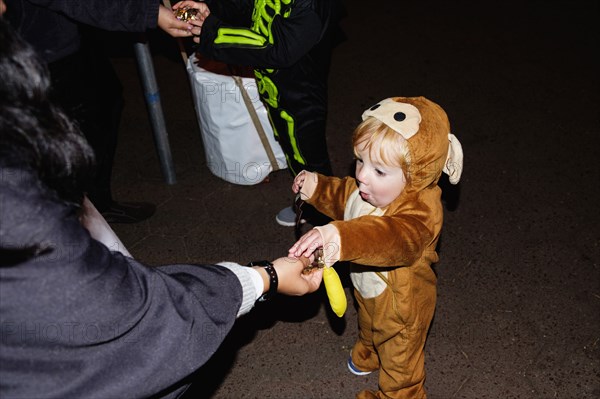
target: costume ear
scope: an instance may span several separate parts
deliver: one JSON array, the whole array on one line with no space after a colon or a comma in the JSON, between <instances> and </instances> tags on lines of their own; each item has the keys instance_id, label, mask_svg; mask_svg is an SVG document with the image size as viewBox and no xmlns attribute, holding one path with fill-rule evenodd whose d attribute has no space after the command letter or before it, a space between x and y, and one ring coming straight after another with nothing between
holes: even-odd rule
<instances>
[{"instance_id":1,"label":"costume ear","mask_svg":"<svg viewBox=\"0 0 600 399\"><path fill-rule=\"evenodd\" d=\"M462 147L458 139L451 133L448 134L449 144L448 153L443 170L449 177L449 182L456 185L459 181L462 173L463 165L463 152Z\"/></svg>"}]
</instances>

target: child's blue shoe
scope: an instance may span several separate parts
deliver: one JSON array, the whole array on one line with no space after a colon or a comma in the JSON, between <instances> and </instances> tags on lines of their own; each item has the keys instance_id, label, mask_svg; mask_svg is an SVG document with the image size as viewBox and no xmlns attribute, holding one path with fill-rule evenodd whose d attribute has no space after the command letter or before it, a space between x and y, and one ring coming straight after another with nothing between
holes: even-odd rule
<instances>
[{"instance_id":1,"label":"child's blue shoe","mask_svg":"<svg viewBox=\"0 0 600 399\"><path fill-rule=\"evenodd\" d=\"M361 376L367 375L373 372L371 371L362 371L355 366L352 360L351 356L349 356L347 363L348 368L350 372L356 375Z\"/></svg>"},{"instance_id":2,"label":"child's blue shoe","mask_svg":"<svg viewBox=\"0 0 600 399\"><path fill-rule=\"evenodd\" d=\"M292 227L296 226L296 213L293 209L292 207L287 207L283 209L276 215L276 220L279 225L287 227Z\"/></svg>"}]
</instances>

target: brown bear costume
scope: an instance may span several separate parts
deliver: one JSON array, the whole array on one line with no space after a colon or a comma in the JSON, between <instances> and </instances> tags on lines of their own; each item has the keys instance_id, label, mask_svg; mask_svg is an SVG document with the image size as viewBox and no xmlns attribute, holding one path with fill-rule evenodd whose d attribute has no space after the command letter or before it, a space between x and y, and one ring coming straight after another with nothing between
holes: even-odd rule
<instances>
[{"instance_id":1,"label":"brown bear costume","mask_svg":"<svg viewBox=\"0 0 600 399\"><path fill-rule=\"evenodd\" d=\"M333 219L328 225L317 227L323 238L324 259L328 266L339 260L352 262L351 274L358 306L359 337L351 353L351 361L357 369L367 372L379 369L379 392L361 391L356 398L425 398L424 347L427 333L434 313L436 298L436 277L430 266L439 260L436 248L443 221L441 190L437 183L443 171L450 176L450 183L457 184L462 171L462 149L457 139L451 133L447 115L440 106L423 97L407 98L398 97L384 100L364 112L363 119L374 117L404 137L409 145L410 161L405 172L407 183L401 194L384 209L376 208L362 200L358 193L357 181L353 177L337 178L308 172L301 190L302 198Z\"/></svg>"}]
</instances>

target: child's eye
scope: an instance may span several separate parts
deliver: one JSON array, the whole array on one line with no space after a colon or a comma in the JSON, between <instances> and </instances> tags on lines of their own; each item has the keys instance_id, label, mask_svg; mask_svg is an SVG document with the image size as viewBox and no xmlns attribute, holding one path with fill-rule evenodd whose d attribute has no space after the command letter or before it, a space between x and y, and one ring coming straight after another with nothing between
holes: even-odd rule
<instances>
[{"instance_id":1,"label":"child's eye","mask_svg":"<svg viewBox=\"0 0 600 399\"><path fill-rule=\"evenodd\" d=\"M361 158L356 157L356 161L357 163L361 163L362 165L363 161Z\"/></svg>"},{"instance_id":2,"label":"child's eye","mask_svg":"<svg viewBox=\"0 0 600 399\"><path fill-rule=\"evenodd\" d=\"M386 174L385 172L379 169L375 169L376 174L380 176L385 176Z\"/></svg>"}]
</instances>

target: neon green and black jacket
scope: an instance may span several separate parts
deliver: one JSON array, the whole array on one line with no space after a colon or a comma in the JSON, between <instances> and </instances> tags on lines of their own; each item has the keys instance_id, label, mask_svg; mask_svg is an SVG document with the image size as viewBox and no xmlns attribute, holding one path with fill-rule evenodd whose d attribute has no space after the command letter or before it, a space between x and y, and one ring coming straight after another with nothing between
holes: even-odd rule
<instances>
[{"instance_id":1,"label":"neon green and black jacket","mask_svg":"<svg viewBox=\"0 0 600 399\"><path fill-rule=\"evenodd\" d=\"M331 172L325 137L325 124L327 113L327 79L332 49L340 38L339 22L341 6L337 0L208 0L207 4L211 11L202 28L198 50L203 56L234 65L244 65L254 68L261 97L267 107L274 130L288 159L288 165L294 174L305 168L327 174Z\"/></svg>"}]
</instances>

